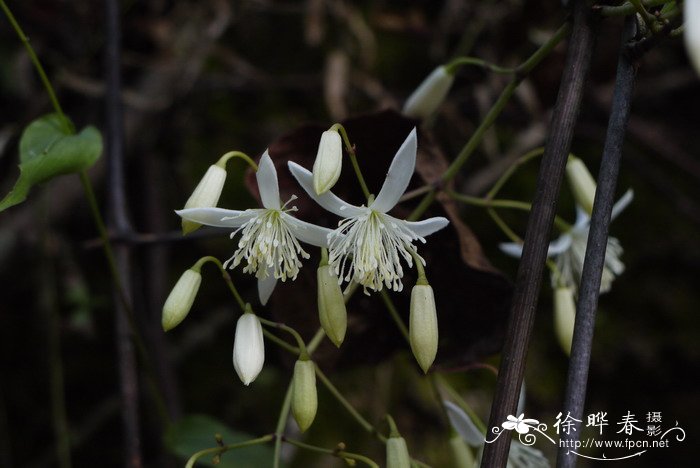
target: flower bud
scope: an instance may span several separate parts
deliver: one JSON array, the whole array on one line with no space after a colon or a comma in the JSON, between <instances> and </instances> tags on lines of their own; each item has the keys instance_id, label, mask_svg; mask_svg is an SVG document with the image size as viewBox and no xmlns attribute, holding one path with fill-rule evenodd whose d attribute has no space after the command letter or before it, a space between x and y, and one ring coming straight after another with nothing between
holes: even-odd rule
<instances>
[{"instance_id":1,"label":"flower bud","mask_svg":"<svg viewBox=\"0 0 700 468\"><path fill-rule=\"evenodd\" d=\"M342 141L339 132L335 130L326 130L321 136L317 154L313 167L313 184L315 192L320 195L331 189L337 181L340 175L342 167Z\"/></svg>"},{"instance_id":2,"label":"flower bud","mask_svg":"<svg viewBox=\"0 0 700 468\"><path fill-rule=\"evenodd\" d=\"M450 437L449 442L450 448L455 468L472 468L476 465L476 461L472 452L460 435L456 432Z\"/></svg>"},{"instance_id":3,"label":"flower bud","mask_svg":"<svg viewBox=\"0 0 700 468\"><path fill-rule=\"evenodd\" d=\"M201 283L201 276L200 272L193 269L187 269L180 277L167 298L163 307L162 316L162 326L164 331L168 331L178 325L187 315L191 308Z\"/></svg>"},{"instance_id":4,"label":"flower bud","mask_svg":"<svg viewBox=\"0 0 700 468\"><path fill-rule=\"evenodd\" d=\"M411 294L409 328L409 334L411 347L414 355L423 371L427 373L435 358L438 346L438 328L436 308L434 298L433 290L431 286L426 284L418 284L412 288Z\"/></svg>"},{"instance_id":5,"label":"flower bud","mask_svg":"<svg viewBox=\"0 0 700 468\"><path fill-rule=\"evenodd\" d=\"M311 425L316 415L318 403L317 398L315 366L312 360L297 360L294 369L292 388L292 397L291 408L293 416L302 432L305 432Z\"/></svg>"},{"instance_id":6,"label":"flower bud","mask_svg":"<svg viewBox=\"0 0 700 468\"><path fill-rule=\"evenodd\" d=\"M700 2L697 0L686 0L683 2L684 12L684 36L687 52L691 62L697 73L700 74Z\"/></svg>"},{"instance_id":7,"label":"flower bud","mask_svg":"<svg viewBox=\"0 0 700 468\"><path fill-rule=\"evenodd\" d=\"M233 353L233 364L236 372L241 380L245 385L249 385L258 375L262 369L264 362L264 343L261 323L256 315L252 313L244 313L238 320L235 333Z\"/></svg>"},{"instance_id":8,"label":"flower bud","mask_svg":"<svg viewBox=\"0 0 700 468\"><path fill-rule=\"evenodd\" d=\"M566 170L567 177L572 190L575 201L589 216L592 212L596 188L596 184L591 174L581 159L571 155L567 161Z\"/></svg>"},{"instance_id":9,"label":"flower bud","mask_svg":"<svg viewBox=\"0 0 700 468\"><path fill-rule=\"evenodd\" d=\"M386 464L387 468L410 468L410 458L406 443L403 437L392 437L388 438L386 444Z\"/></svg>"},{"instance_id":10,"label":"flower bud","mask_svg":"<svg viewBox=\"0 0 700 468\"><path fill-rule=\"evenodd\" d=\"M448 72L445 66L439 66L427 77L409 97L406 101L403 108L403 114L410 117L425 119L432 115L442 103L445 99L454 81L454 74Z\"/></svg>"},{"instance_id":11,"label":"flower bud","mask_svg":"<svg viewBox=\"0 0 700 468\"><path fill-rule=\"evenodd\" d=\"M185 204L184 208L198 208L215 207L217 204L222 191L227 174L226 170L220 166L215 164L209 167L207 171L194 190ZM199 228L201 224L183 219L182 224L183 235L194 231Z\"/></svg>"},{"instance_id":12,"label":"flower bud","mask_svg":"<svg viewBox=\"0 0 700 468\"><path fill-rule=\"evenodd\" d=\"M567 356L570 354L574 328L576 308L573 289L569 287L559 287L555 289L554 298L554 322L555 332L560 345Z\"/></svg>"},{"instance_id":13,"label":"flower bud","mask_svg":"<svg viewBox=\"0 0 700 468\"><path fill-rule=\"evenodd\" d=\"M344 339L347 326L347 313L343 295L336 275L331 266L327 265L319 266L317 271L319 320L328 338L339 348Z\"/></svg>"}]
</instances>

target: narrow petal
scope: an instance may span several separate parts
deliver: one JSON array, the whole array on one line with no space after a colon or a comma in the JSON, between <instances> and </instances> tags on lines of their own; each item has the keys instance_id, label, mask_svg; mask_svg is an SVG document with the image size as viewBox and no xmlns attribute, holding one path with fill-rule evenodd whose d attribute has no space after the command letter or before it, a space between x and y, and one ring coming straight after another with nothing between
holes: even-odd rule
<instances>
[{"instance_id":1,"label":"narrow petal","mask_svg":"<svg viewBox=\"0 0 700 468\"><path fill-rule=\"evenodd\" d=\"M256 178L263 206L269 209L277 209L281 208L278 181L275 167L266 149L260 160L256 174Z\"/></svg>"},{"instance_id":2,"label":"narrow petal","mask_svg":"<svg viewBox=\"0 0 700 468\"><path fill-rule=\"evenodd\" d=\"M448 417L452 426L467 444L476 447L484 445L484 435L477 427L470 417L457 405L447 400L443 400L443 403L447 411Z\"/></svg>"},{"instance_id":3,"label":"narrow petal","mask_svg":"<svg viewBox=\"0 0 700 468\"><path fill-rule=\"evenodd\" d=\"M312 224L298 219L286 213L282 213L281 216L290 227L294 236L300 240L309 244L320 247L328 248L328 236L333 230Z\"/></svg>"},{"instance_id":4,"label":"narrow petal","mask_svg":"<svg viewBox=\"0 0 700 468\"><path fill-rule=\"evenodd\" d=\"M269 274L263 279L258 279L258 292L260 301L263 306L267 303L276 285L277 280L274 276L274 270L270 267L267 272Z\"/></svg>"},{"instance_id":5,"label":"narrow petal","mask_svg":"<svg viewBox=\"0 0 700 468\"><path fill-rule=\"evenodd\" d=\"M634 197L634 193L632 189L628 189L625 193L613 206L611 216L611 220L613 220L632 202Z\"/></svg>"},{"instance_id":6,"label":"narrow petal","mask_svg":"<svg viewBox=\"0 0 700 468\"><path fill-rule=\"evenodd\" d=\"M590 215L580 206L576 205L576 220L574 224L573 230L580 231L589 227L590 223Z\"/></svg>"},{"instance_id":7,"label":"narrow petal","mask_svg":"<svg viewBox=\"0 0 700 468\"><path fill-rule=\"evenodd\" d=\"M418 222L404 221L408 226L412 230L421 237L425 237L438 231L442 229L447 226L449 222L446 218L442 217L433 217Z\"/></svg>"},{"instance_id":8,"label":"narrow petal","mask_svg":"<svg viewBox=\"0 0 700 468\"><path fill-rule=\"evenodd\" d=\"M224 208L187 208L189 209L176 210L176 214L187 220L202 224L216 227L237 228L242 225L256 215L256 210L248 210L244 211L223 209Z\"/></svg>"},{"instance_id":9,"label":"narrow petal","mask_svg":"<svg viewBox=\"0 0 700 468\"><path fill-rule=\"evenodd\" d=\"M385 213L392 209L406 190L414 171L416 158L417 146L417 136L415 127L410 133L399 149L394 157L390 166L384 183L375 201L372 205L372 209Z\"/></svg>"},{"instance_id":10,"label":"narrow petal","mask_svg":"<svg viewBox=\"0 0 700 468\"><path fill-rule=\"evenodd\" d=\"M313 176L311 172L299 165L290 161L288 166L293 176L312 199L326 210L344 218L359 216L365 210L345 202L330 191L328 191L320 195L316 194L313 184Z\"/></svg>"},{"instance_id":11,"label":"narrow petal","mask_svg":"<svg viewBox=\"0 0 700 468\"><path fill-rule=\"evenodd\" d=\"M518 243L500 243L499 248L502 252L512 257L517 258L521 258L523 250L523 245Z\"/></svg>"},{"instance_id":12,"label":"narrow petal","mask_svg":"<svg viewBox=\"0 0 700 468\"><path fill-rule=\"evenodd\" d=\"M547 253L548 257L552 256L556 256L564 252L570 248L573 239L571 235L567 233L562 235L550 243L548 249Z\"/></svg>"}]
</instances>

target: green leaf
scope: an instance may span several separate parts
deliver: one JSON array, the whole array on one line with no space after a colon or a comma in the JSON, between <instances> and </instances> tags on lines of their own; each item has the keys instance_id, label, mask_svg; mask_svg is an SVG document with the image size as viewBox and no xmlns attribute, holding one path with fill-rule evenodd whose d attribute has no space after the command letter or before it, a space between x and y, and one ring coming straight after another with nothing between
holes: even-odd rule
<instances>
[{"instance_id":1,"label":"green leaf","mask_svg":"<svg viewBox=\"0 0 700 468\"><path fill-rule=\"evenodd\" d=\"M57 114L49 114L34 121L25 128L19 143L20 159L20 175L12 190L0 203L0 212L25 200L28 193L32 186L49 180L59 175L75 173L88 169L96 162L102 152L102 138L100 133L95 127L89 126L82 130L77 134L68 133L60 118ZM72 122L67 124L72 127Z\"/></svg>"},{"instance_id":2,"label":"green leaf","mask_svg":"<svg viewBox=\"0 0 700 468\"><path fill-rule=\"evenodd\" d=\"M208 448L216 447L215 434L220 434L224 444L231 444L250 440L257 437L241 432L235 431L215 419L205 415L190 415L170 426L164 437L165 445L175 454L186 460L196 452ZM221 455L220 463L215 466L219 468L257 468L263 466L270 466L274 454L271 443L233 449ZM212 462L212 455L205 455L198 460L199 465L214 466Z\"/></svg>"}]
</instances>

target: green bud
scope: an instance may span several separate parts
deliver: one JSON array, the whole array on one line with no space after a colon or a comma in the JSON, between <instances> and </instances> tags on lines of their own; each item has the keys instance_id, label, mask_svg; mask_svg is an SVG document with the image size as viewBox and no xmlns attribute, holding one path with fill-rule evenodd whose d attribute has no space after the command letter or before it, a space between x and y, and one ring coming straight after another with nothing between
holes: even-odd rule
<instances>
[{"instance_id":1,"label":"green bud","mask_svg":"<svg viewBox=\"0 0 700 468\"><path fill-rule=\"evenodd\" d=\"M391 437L387 439L386 448L386 464L387 468L410 468L410 458L406 442L405 442L404 438L399 436L400 437Z\"/></svg>"},{"instance_id":2,"label":"green bud","mask_svg":"<svg viewBox=\"0 0 700 468\"><path fill-rule=\"evenodd\" d=\"M570 155L566 167L566 172L569 183L576 202L589 216L592 212L596 188L596 184L591 174L581 159Z\"/></svg>"},{"instance_id":3,"label":"green bud","mask_svg":"<svg viewBox=\"0 0 700 468\"><path fill-rule=\"evenodd\" d=\"M435 358L437 353L438 343L438 326L436 308L432 286L425 284L418 284L412 288L411 294L409 328L409 334L411 347L414 355L423 371L427 373Z\"/></svg>"},{"instance_id":4,"label":"green bud","mask_svg":"<svg viewBox=\"0 0 700 468\"><path fill-rule=\"evenodd\" d=\"M346 333L347 323L347 313L343 295L336 275L331 266L325 265L319 267L317 271L318 293L318 304L319 318L321 325L329 339L339 348L344 339Z\"/></svg>"},{"instance_id":5,"label":"green bud","mask_svg":"<svg viewBox=\"0 0 700 468\"><path fill-rule=\"evenodd\" d=\"M476 466L476 461L472 452L460 435L456 432L449 438L449 443L455 468L472 468Z\"/></svg>"},{"instance_id":6,"label":"green bud","mask_svg":"<svg viewBox=\"0 0 700 468\"><path fill-rule=\"evenodd\" d=\"M318 402L317 398L315 366L312 360L297 360L294 369L292 388L292 400L291 407L292 413L301 431L304 432L310 427L316 415Z\"/></svg>"},{"instance_id":7,"label":"green bud","mask_svg":"<svg viewBox=\"0 0 700 468\"><path fill-rule=\"evenodd\" d=\"M216 164L209 167L207 171L185 204L184 208L200 208L215 207L219 200L226 179L227 173L225 169L219 165ZM182 230L184 235L194 231L202 225L195 222L182 219Z\"/></svg>"},{"instance_id":8,"label":"green bud","mask_svg":"<svg viewBox=\"0 0 700 468\"><path fill-rule=\"evenodd\" d=\"M342 142L340 134L337 130L332 129L324 132L321 137L316 158L313 167L313 183L315 192L319 195L323 194L332 188L339 178L342 168Z\"/></svg>"},{"instance_id":9,"label":"green bud","mask_svg":"<svg viewBox=\"0 0 700 468\"><path fill-rule=\"evenodd\" d=\"M569 287L559 287L555 289L554 298L554 320L555 332L559 343L563 350L568 356L570 353L574 329L576 308L573 289Z\"/></svg>"},{"instance_id":10,"label":"green bud","mask_svg":"<svg viewBox=\"0 0 700 468\"><path fill-rule=\"evenodd\" d=\"M193 269L187 269L181 276L167 298L163 307L162 316L162 326L164 331L168 331L178 325L187 315L191 308L201 283L201 276L200 272Z\"/></svg>"}]
</instances>

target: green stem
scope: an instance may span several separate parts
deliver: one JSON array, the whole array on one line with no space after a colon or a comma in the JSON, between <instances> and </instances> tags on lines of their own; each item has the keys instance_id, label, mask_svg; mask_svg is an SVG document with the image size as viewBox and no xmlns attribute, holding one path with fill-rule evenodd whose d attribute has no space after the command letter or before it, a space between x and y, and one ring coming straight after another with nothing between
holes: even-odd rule
<instances>
[{"instance_id":1,"label":"green stem","mask_svg":"<svg viewBox=\"0 0 700 468\"><path fill-rule=\"evenodd\" d=\"M364 430L371 434L375 434L383 443L387 439L375 429L373 425L366 420L338 390L321 370L318 365L315 364L316 374L323 384L328 390L348 412Z\"/></svg>"},{"instance_id":2,"label":"green stem","mask_svg":"<svg viewBox=\"0 0 700 468\"><path fill-rule=\"evenodd\" d=\"M551 38L529 57L526 61L516 68L516 73L512 80L506 87L469 140L442 176L441 180L443 184L452 180L480 144L486 132L493 124L498 117L524 77L551 52L554 47L567 35L571 28L569 23L565 23ZM435 188L426 194L420 204L413 212L409 218L416 219L422 215L434 198Z\"/></svg>"},{"instance_id":3,"label":"green stem","mask_svg":"<svg viewBox=\"0 0 700 468\"><path fill-rule=\"evenodd\" d=\"M273 468L279 468L280 464L282 438L284 433L284 429L289 416L289 413L291 409L292 391L293 387L290 381L278 419L275 431L275 438L273 462Z\"/></svg>"},{"instance_id":4,"label":"green stem","mask_svg":"<svg viewBox=\"0 0 700 468\"><path fill-rule=\"evenodd\" d=\"M491 208L504 208L515 209L529 212L533 204L516 200L500 199L494 199L475 197L462 194L449 190L447 192L450 197L456 200L469 205ZM561 232L568 232L573 227L559 216L555 216L555 224Z\"/></svg>"},{"instance_id":5,"label":"green stem","mask_svg":"<svg viewBox=\"0 0 700 468\"><path fill-rule=\"evenodd\" d=\"M268 330L264 328L262 330L265 337L279 346L290 353L296 356L300 356L300 349L297 347L291 345Z\"/></svg>"},{"instance_id":6,"label":"green stem","mask_svg":"<svg viewBox=\"0 0 700 468\"><path fill-rule=\"evenodd\" d=\"M308 450L320 453L331 455L339 458L356 460L362 462L368 466L375 468L379 468L379 465L366 456L335 449L327 449L308 444L292 439L284 437L283 441L292 445Z\"/></svg>"},{"instance_id":7,"label":"green stem","mask_svg":"<svg viewBox=\"0 0 700 468\"><path fill-rule=\"evenodd\" d=\"M490 191L487 193L486 198L494 198L503 186L518 169L523 165L534 158L539 157L544 153L544 147L539 147L530 151L516 160L516 162L507 169L496 182Z\"/></svg>"},{"instance_id":8,"label":"green stem","mask_svg":"<svg viewBox=\"0 0 700 468\"><path fill-rule=\"evenodd\" d=\"M235 299L240 308L242 312L246 312L246 304L234 284L232 279L230 275L221 262L216 257L210 256L206 256L198 260L192 268L201 268L204 264L208 262L213 263L217 266L221 273L224 280Z\"/></svg>"},{"instance_id":9,"label":"green stem","mask_svg":"<svg viewBox=\"0 0 700 468\"><path fill-rule=\"evenodd\" d=\"M487 211L489 215L497 225L509 239L513 242L522 243L523 241L505 222L498 214L493 208L488 208Z\"/></svg>"},{"instance_id":10,"label":"green stem","mask_svg":"<svg viewBox=\"0 0 700 468\"><path fill-rule=\"evenodd\" d=\"M501 67L478 58L472 57L459 57L454 59L444 66L448 74L455 74L461 66L468 65L476 66L501 74L511 74L515 73L516 69Z\"/></svg>"},{"instance_id":11,"label":"green stem","mask_svg":"<svg viewBox=\"0 0 700 468\"><path fill-rule=\"evenodd\" d=\"M303 360L309 360L309 355L306 346L303 340L297 331L291 327L282 323L272 321L258 317L261 323L270 327L278 329L285 331L289 333L293 336L297 343L299 350L299 358Z\"/></svg>"},{"instance_id":12,"label":"green stem","mask_svg":"<svg viewBox=\"0 0 700 468\"><path fill-rule=\"evenodd\" d=\"M351 144L345 128L340 123L336 123L328 130L334 130L339 132L344 142L354 170L364 195L369 201L371 194L360 169L354 148Z\"/></svg>"},{"instance_id":13,"label":"green stem","mask_svg":"<svg viewBox=\"0 0 700 468\"><path fill-rule=\"evenodd\" d=\"M71 134L75 133L75 129L70 121L65 115L56 96L55 92L47 76L43 67L30 43L29 38L27 37L4 0L0 0L0 6L11 24L17 35L23 44L46 90L55 111L61 120L65 132Z\"/></svg>"},{"instance_id":14,"label":"green stem","mask_svg":"<svg viewBox=\"0 0 700 468\"><path fill-rule=\"evenodd\" d=\"M388 293L383 288L380 292L381 297L392 318L396 324L406 341L410 343L409 331L400 316Z\"/></svg>"},{"instance_id":15,"label":"green stem","mask_svg":"<svg viewBox=\"0 0 700 468\"><path fill-rule=\"evenodd\" d=\"M230 159L235 158L239 158L245 161L253 170L257 172L258 166L248 155L240 151L231 151L226 153L219 159L215 165L225 169L226 164Z\"/></svg>"},{"instance_id":16,"label":"green stem","mask_svg":"<svg viewBox=\"0 0 700 468\"><path fill-rule=\"evenodd\" d=\"M214 447L202 450L197 452L190 457L187 462L185 468L192 468L198 459L208 454L219 455L233 449L246 447L260 444L268 442L275 438L275 434L269 434L259 438L237 443Z\"/></svg>"}]
</instances>

